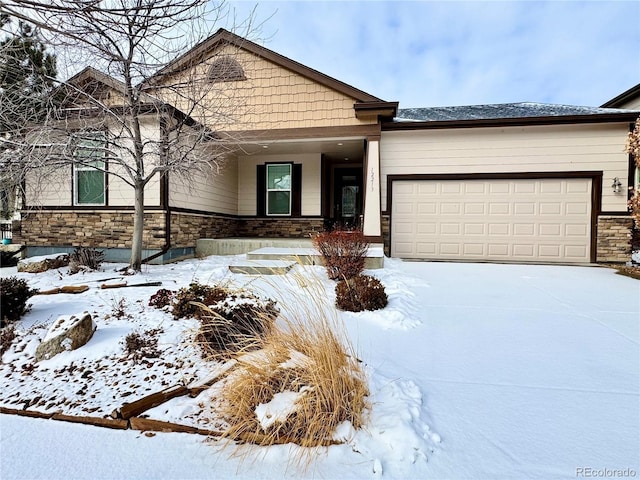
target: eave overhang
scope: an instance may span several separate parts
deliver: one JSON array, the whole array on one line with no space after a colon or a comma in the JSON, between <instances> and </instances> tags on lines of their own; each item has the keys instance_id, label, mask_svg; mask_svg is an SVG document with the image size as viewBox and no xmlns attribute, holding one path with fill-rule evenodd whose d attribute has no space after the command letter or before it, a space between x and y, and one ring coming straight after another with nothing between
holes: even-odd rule
<instances>
[{"instance_id":1,"label":"eave overhang","mask_svg":"<svg viewBox=\"0 0 640 480\"><path fill-rule=\"evenodd\" d=\"M373 102L359 102L354 104L354 108L356 116L359 119L367 117L392 118L396 116L399 103L397 102L371 101Z\"/></svg>"}]
</instances>

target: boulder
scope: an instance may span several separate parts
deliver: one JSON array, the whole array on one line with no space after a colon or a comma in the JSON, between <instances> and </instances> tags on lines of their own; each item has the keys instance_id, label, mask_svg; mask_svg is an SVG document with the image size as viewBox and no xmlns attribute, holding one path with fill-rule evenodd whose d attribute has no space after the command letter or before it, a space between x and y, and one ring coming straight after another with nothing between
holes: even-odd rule
<instances>
[{"instance_id":1,"label":"boulder","mask_svg":"<svg viewBox=\"0 0 640 480\"><path fill-rule=\"evenodd\" d=\"M49 329L45 337L36 350L36 361L46 360L62 352L77 349L84 345L92 338L93 334L97 327L91 316L88 312L84 312L77 316L61 316Z\"/></svg>"},{"instance_id":2,"label":"boulder","mask_svg":"<svg viewBox=\"0 0 640 480\"><path fill-rule=\"evenodd\" d=\"M18 262L17 268L18 272L35 273L40 273L52 269L58 268L69 265L69 255L65 253L54 254L23 259Z\"/></svg>"}]
</instances>

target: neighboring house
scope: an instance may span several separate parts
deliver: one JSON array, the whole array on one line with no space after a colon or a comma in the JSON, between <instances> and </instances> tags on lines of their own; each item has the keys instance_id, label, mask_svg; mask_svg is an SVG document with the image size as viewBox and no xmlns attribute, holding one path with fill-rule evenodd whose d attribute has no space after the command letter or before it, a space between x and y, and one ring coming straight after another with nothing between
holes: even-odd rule
<instances>
[{"instance_id":1,"label":"neighboring house","mask_svg":"<svg viewBox=\"0 0 640 480\"><path fill-rule=\"evenodd\" d=\"M602 105L603 108L615 108L636 110L640 110L640 84L638 84ZM640 188L640 168L635 167L631 177L634 181L629 185L634 187L636 190Z\"/></svg>"},{"instance_id":2,"label":"neighboring house","mask_svg":"<svg viewBox=\"0 0 640 480\"><path fill-rule=\"evenodd\" d=\"M628 260L631 222L626 206L631 160L624 150L626 134L640 112L608 108L592 108L524 103L516 104L398 110L398 102L387 102L221 29L213 36L158 72L145 86L150 98L161 98L163 86L178 79L187 86L193 78L205 78L220 86L220 97L235 99L236 113L223 124L207 125L207 115L193 108L179 95L165 101L165 109L150 115L145 134L152 138L165 138L173 117L189 115L193 122L212 129L217 137L240 143L217 175L184 185L175 175L165 175L147 187L145 249L162 261L193 253L198 238L253 237L299 238L335 225L360 226L370 240L384 242L388 255L422 259L580 263ZM66 170L67 182L40 189L38 198L26 199L31 208L24 217L20 238L32 255L83 245L106 248L111 257L126 250L132 227L131 212L132 194L110 178L88 179L97 173ZM103 89L105 97L118 96L118 83L89 68L80 77ZM94 186L83 199L78 181ZM84 141L106 141L105 137L85 138ZM215 97L209 103L215 109Z\"/></svg>"},{"instance_id":3,"label":"neighboring house","mask_svg":"<svg viewBox=\"0 0 640 480\"><path fill-rule=\"evenodd\" d=\"M640 84L637 84L621 94L603 104L601 107L604 108L615 108L635 110L640 110Z\"/></svg>"}]
</instances>

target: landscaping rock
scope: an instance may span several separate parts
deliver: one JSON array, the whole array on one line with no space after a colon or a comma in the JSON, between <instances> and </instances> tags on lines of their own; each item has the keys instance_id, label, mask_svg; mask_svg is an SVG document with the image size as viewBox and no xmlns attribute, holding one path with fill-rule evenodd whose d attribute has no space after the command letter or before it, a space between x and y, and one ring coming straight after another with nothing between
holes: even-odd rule
<instances>
[{"instance_id":1,"label":"landscaping rock","mask_svg":"<svg viewBox=\"0 0 640 480\"><path fill-rule=\"evenodd\" d=\"M52 269L58 268L69 265L69 255L64 253L53 254L44 256L27 258L19 261L17 267L18 272L35 273L40 273Z\"/></svg>"},{"instance_id":2,"label":"landscaping rock","mask_svg":"<svg viewBox=\"0 0 640 480\"><path fill-rule=\"evenodd\" d=\"M47 334L36 350L36 361L46 360L62 352L77 349L84 345L92 338L93 334L97 327L93 321L91 316L87 311L78 316L61 317L52 325Z\"/></svg>"}]
</instances>

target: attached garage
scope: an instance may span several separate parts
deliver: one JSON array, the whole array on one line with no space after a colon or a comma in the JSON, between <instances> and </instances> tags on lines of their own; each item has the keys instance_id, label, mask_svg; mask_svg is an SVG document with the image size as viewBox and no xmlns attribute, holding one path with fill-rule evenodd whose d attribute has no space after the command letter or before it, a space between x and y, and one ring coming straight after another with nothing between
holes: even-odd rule
<instances>
[{"instance_id":1,"label":"attached garage","mask_svg":"<svg viewBox=\"0 0 640 480\"><path fill-rule=\"evenodd\" d=\"M598 174L582 177L520 178L453 178L403 179L396 177L391 185L391 256L403 258L441 260L502 261L556 263L584 263L593 261L594 213L594 186L599 187Z\"/></svg>"},{"instance_id":2,"label":"attached garage","mask_svg":"<svg viewBox=\"0 0 640 480\"><path fill-rule=\"evenodd\" d=\"M398 110L398 118L382 124L380 147L380 180L383 242L388 256L410 259L550 263L624 262L629 259L632 220L627 211L628 185L633 185L633 159L623 150L627 135L638 112L586 107L534 104L504 104Z\"/></svg>"}]
</instances>

